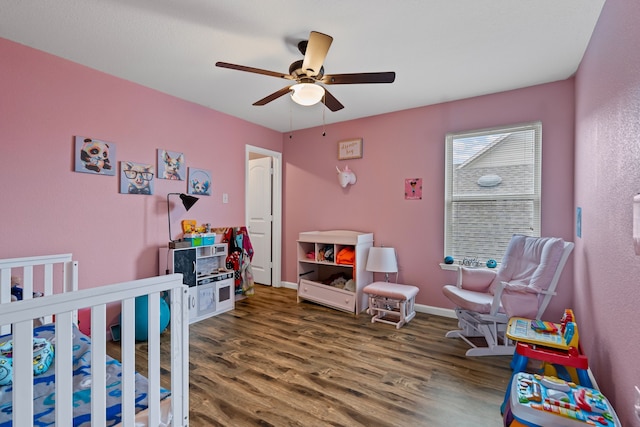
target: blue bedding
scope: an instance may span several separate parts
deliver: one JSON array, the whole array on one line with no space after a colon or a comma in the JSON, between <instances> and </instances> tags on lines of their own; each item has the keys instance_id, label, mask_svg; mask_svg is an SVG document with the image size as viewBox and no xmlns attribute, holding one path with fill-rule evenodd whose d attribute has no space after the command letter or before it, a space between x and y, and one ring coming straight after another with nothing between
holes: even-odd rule
<instances>
[{"instance_id":1,"label":"blue bedding","mask_svg":"<svg viewBox=\"0 0 640 427\"><path fill-rule=\"evenodd\" d=\"M91 409L91 340L74 326L73 335L74 408L74 427L89 427L91 423L90 413ZM55 371L53 363L47 371L34 377L34 419L33 426L55 426ZM113 426L121 421L121 363L107 355L106 375L107 379L107 426ZM0 427L7 427L12 426L12 385L0 387ZM136 372L136 411L142 410L147 408L148 383L146 378ZM34 329L34 337L47 339L55 345L55 327L52 323ZM162 400L170 394L167 390L161 389L161 396Z\"/></svg>"}]
</instances>

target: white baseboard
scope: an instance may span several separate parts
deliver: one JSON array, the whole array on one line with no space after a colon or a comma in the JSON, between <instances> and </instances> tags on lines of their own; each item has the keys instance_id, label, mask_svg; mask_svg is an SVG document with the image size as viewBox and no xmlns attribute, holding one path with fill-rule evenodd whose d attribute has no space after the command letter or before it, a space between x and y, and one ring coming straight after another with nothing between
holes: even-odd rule
<instances>
[{"instance_id":1,"label":"white baseboard","mask_svg":"<svg viewBox=\"0 0 640 427\"><path fill-rule=\"evenodd\" d=\"M415 304L414 308L416 312L424 313L429 314L450 318L456 318L455 310L436 307L420 304Z\"/></svg>"},{"instance_id":2,"label":"white baseboard","mask_svg":"<svg viewBox=\"0 0 640 427\"><path fill-rule=\"evenodd\" d=\"M297 290L297 283L293 282L291 282L281 281L280 287Z\"/></svg>"}]
</instances>

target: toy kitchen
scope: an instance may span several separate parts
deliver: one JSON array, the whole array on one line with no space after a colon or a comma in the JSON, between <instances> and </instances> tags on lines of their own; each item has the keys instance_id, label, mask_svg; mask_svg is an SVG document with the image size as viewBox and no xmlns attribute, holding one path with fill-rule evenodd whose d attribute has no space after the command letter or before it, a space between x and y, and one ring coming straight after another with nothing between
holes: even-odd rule
<instances>
[{"instance_id":1,"label":"toy kitchen","mask_svg":"<svg viewBox=\"0 0 640 427\"><path fill-rule=\"evenodd\" d=\"M226 245L224 245L224 251L223 255L213 255L210 257L198 257L196 277L197 301L193 303L197 304L195 318L198 320L228 311L234 308L234 271L225 269L226 252ZM214 250L219 250L219 245L214 245Z\"/></svg>"}]
</instances>

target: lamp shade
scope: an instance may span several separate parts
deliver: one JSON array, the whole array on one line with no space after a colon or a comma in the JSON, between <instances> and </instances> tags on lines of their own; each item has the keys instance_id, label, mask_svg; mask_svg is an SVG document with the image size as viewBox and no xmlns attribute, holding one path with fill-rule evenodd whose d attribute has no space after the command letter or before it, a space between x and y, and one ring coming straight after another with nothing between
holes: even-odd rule
<instances>
[{"instance_id":1,"label":"lamp shade","mask_svg":"<svg viewBox=\"0 0 640 427\"><path fill-rule=\"evenodd\" d=\"M397 273L398 269L395 249L391 247L370 247L366 267L366 271L388 273Z\"/></svg>"},{"instance_id":2,"label":"lamp shade","mask_svg":"<svg viewBox=\"0 0 640 427\"><path fill-rule=\"evenodd\" d=\"M298 83L290 87L293 91L291 96L292 100L300 105L306 106L310 106L316 104L324 97L325 91L323 87L319 85L312 83Z\"/></svg>"},{"instance_id":3,"label":"lamp shade","mask_svg":"<svg viewBox=\"0 0 640 427\"><path fill-rule=\"evenodd\" d=\"M199 198L182 193L179 196L182 201L183 205L187 211L199 200L197 199Z\"/></svg>"}]
</instances>

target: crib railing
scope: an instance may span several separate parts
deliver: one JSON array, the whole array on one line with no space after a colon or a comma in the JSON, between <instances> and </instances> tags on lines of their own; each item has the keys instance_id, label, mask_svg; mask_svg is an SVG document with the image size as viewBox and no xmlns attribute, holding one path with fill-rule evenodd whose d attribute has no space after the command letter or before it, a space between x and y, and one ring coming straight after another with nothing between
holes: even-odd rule
<instances>
[{"instance_id":1,"label":"crib railing","mask_svg":"<svg viewBox=\"0 0 640 427\"><path fill-rule=\"evenodd\" d=\"M70 292L78 289L78 263L72 259L72 254L60 254L56 255L17 258L0 260L0 305L11 302L11 284L12 271L20 278L24 299L32 299L34 290L34 283L39 284L39 291L46 295ZM1 324L0 329L0 336L10 332L10 325ZM45 324L52 321L51 316L47 316L43 320ZM60 283L61 289L54 289L54 283ZM73 317L77 325L77 311Z\"/></svg>"},{"instance_id":2,"label":"crib railing","mask_svg":"<svg viewBox=\"0 0 640 427\"><path fill-rule=\"evenodd\" d=\"M188 425L189 338L188 329L188 288L182 284L182 274L172 274L99 287L68 292L3 304L0 310L0 327L13 332L13 425L31 425L34 413L33 402L23 396L33 396L33 366L32 362L33 342L33 319L55 317L56 353L54 358L56 381L56 425L63 426L73 425L73 395L72 348L73 326L78 310L90 308L91 312L92 349L91 354L92 384L91 388L92 426L104 426L106 418L106 308L109 304L120 303L122 308L121 322L122 378L122 419L124 425L134 425L135 407L135 298L148 294L148 372L149 390L148 425L160 426L160 293L167 292L170 298L171 320L170 324L171 346L171 390L172 426ZM70 262L64 255L60 258L65 265L63 275L66 286L77 287L77 262ZM5 283L10 281L6 271L20 264L15 260L0 261L0 281L2 285L0 301L6 301ZM33 286L32 279L24 279L25 293L30 293L29 288ZM22 263L27 262L27 278L29 275L29 259L20 259Z\"/></svg>"}]
</instances>

